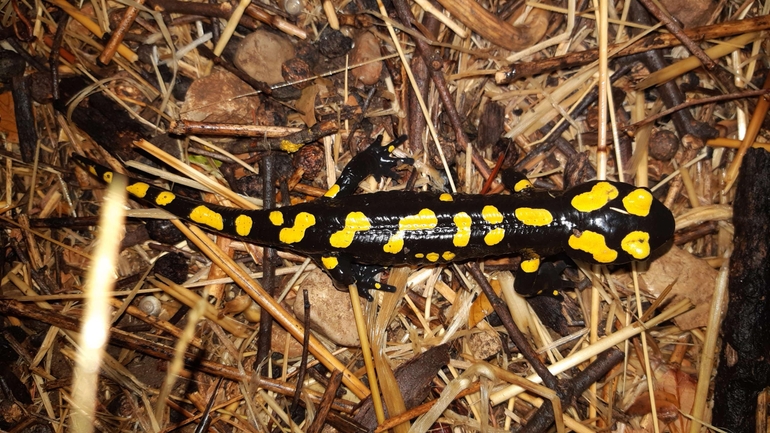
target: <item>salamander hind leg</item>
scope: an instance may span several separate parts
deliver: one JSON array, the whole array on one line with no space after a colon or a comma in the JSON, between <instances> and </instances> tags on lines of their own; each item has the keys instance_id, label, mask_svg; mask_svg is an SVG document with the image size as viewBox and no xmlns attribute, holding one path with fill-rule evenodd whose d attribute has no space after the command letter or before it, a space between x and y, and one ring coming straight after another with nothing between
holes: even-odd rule
<instances>
[{"instance_id":1,"label":"salamander hind leg","mask_svg":"<svg viewBox=\"0 0 770 433\"><path fill-rule=\"evenodd\" d=\"M396 287L388 284L379 282L376 278L377 275L383 272L385 268L381 266L371 265L364 265L356 263L352 263L353 272L355 276L356 280L357 289L360 296L372 302L373 298L369 292L372 290L377 290L392 293L396 291Z\"/></svg>"},{"instance_id":2,"label":"salamander hind leg","mask_svg":"<svg viewBox=\"0 0 770 433\"><path fill-rule=\"evenodd\" d=\"M395 167L401 164L411 164L415 161L410 158L398 158L391 155L393 150L407 139L407 135L403 135L389 143L383 145L381 135L367 148L353 157L343 170L336 183L326 192L325 197L336 198L351 195L355 192L360 182L370 175L379 180L383 177L396 178Z\"/></svg>"},{"instance_id":3,"label":"salamander hind leg","mask_svg":"<svg viewBox=\"0 0 770 433\"><path fill-rule=\"evenodd\" d=\"M369 292L372 290L378 290L390 292L395 292L395 287L377 281L376 276L384 270L384 267L373 265L364 265L357 263L353 263L348 255L340 254L330 254L316 258L316 262L325 269L334 282L338 290L347 291L350 284L355 284L359 295L369 301L373 301L373 297Z\"/></svg>"},{"instance_id":4,"label":"salamander hind leg","mask_svg":"<svg viewBox=\"0 0 770 433\"><path fill-rule=\"evenodd\" d=\"M567 265L563 260L553 260L541 261L541 257L534 253L527 253L524 256L520 267L515 276L514 287L516 292L524 296L550 295L556 297L561 297L560 292L561 290L575 287L574 283L561 278L562 272L566 269Z\"/></svg>"}]
</instances>

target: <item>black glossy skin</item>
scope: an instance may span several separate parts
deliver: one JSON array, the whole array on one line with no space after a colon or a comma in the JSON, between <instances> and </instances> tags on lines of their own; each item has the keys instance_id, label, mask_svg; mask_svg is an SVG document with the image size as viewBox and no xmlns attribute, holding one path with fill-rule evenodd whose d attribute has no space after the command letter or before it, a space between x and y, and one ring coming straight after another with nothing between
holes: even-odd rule
<instances>
[{"instance_id":1,"label":"black glossy skin","mask_svg":"<svg viewBox=\"0 0 770 433\"><path fill-rule=\"evenodd\" d=\"M324 198L272 211L246 211L207 204L176 196L169 201L167 191L131 179L128 190L140 185L146 191L141 199L206 228L255 243L291 251L312 257L341 287L357 283L360 293L370 299L369 289L391 289L372 278L383 266L400 265L421 265L478 259L483 257L521 254L525 260L533 260L528 271L517 274L517 290L529 294L539 293L545 286L542 280L537 282L540 259L564 251L573 259L600 264L618 264L646 258L651 252L665 244L673 236L674 220L670 210L652 198L647 216L634 215L625 210L622 199L628 195L647 191L627 184L594 181L583 184L560 195L529 189L510 195L457 195L407 192L384 192L356 195L352 194L360 181L370 174L391 177L393 167L408 160L389 157L395 143L381 145L378 141L351 161L345 169L337 185ZM602 201L603 194L598 194L599 209L581 212L571 204L574 198L591 190L598 185L616 192L617 198ZM570 246L570 236L581 238L587 230L604 236L606 246L598 256ZM644 257L634 257L624 250L621 243L633 231L649 234L648 249ZM522 208L542 209L550 213L552 221L538 225L517 218L516 211ZM96 175L108 181L112 172L83 158L75 158ZM202 206L215 218L202 217L193 210ZM400 223L413 230L403 230L402 244L397 241ZM357 225L345 232L346 221L350 222L351 214ZM245 219L251 220L250 228L236 224ZM493 206L499 213L483 212ZM160 194L166 194L166 200L157 200ZM416 220L424 225L408 225ZM413 218L422 212L423 218ZM489 235L495 229L497 236Z\"/></svg>"},{"instance_id":2,"label":"black glossy skin","mask_svg":"<svg viewBox=\"0 0 770 433\"><path fill-rule=\"evenodd\" d=\"M514 210L522 206L548 206L554 210L558 201L546 192L536 192L524 195L498 195L490 196L457 194L453 196L453 201L441 201L438 194L430 193L393 191L350 196L340 199L322 199L307 203L292 206L290 213L303 211L314 213L321 222L309 229L303 242L303 253L308 255L323 254L333 251L354 255L358 262L383 265L419 265L436 263L414 255L450 251L456 255L452 260L438 259L440 263L519 253L524 249L540 250L544 256L561 251L561 242L574 225L566 218L557 217L553 224L543 227L529 226L518 221L513 215ZM417 214L426 209L432 211L436 217L437 223L435 229L404 231L404 246L399 253L386 253L383 247L399 228L399 221L405 216ZM329 235L343 228L345 217L352 211L362 211L371 221L372 229L356 233L353 243L347 248L334 248L329 241ZM464 212L472 219L469 241L466 247L456 247L452 240L459 230L453 220L459 212ZM481 217L482 208L492 205L503 214L503 223L490 224ZM506 232L503 240L495 245L487 245L483 239L492 227L501 227ZM280 244L273 235L267 241L276 246Z\"/></svg>"}]
</instances>

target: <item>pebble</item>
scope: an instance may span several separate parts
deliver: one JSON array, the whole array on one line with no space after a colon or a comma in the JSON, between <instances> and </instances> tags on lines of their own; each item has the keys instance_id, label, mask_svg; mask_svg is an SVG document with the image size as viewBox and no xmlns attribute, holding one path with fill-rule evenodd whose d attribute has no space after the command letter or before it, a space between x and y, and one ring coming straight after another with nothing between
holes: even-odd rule
<instances>
[{"instance_id":1,"label":"pebble","mask_svg":"<svg viewBox=\"0 0 770 433\"><path fill-rule=\"evenodd\" d=\"M378 38L370 32L363 32L356 37L355 42L355 46L351 52L350 65L364 63L377 58L381 57L379 42ZM383 62L379 61L371 62L353 69L351 73L355 79L366 85L371 85L376 84L379 80L382 72Z\"/></svg>"},{"instance_id":2,"label":"pebble","mask_svg":"<svg viewBox=\"0 0 770 433\"><path fill-rule=\"evenodd\" d=\"M317 269L310 272L301 285L294 304L294 312L300 321L304 323L304 302L303 289L307 289L311 307L310 312L310 328L338 345L348 347L360 347L360 343L356 329L350 298L348 293L336 290L332 281L323 271Z\"/></svg>"},{"instance_id":3,"label":"pebble","mask_svg":"<svg viewBox=\"0 0 770 433\"><path fill-rule=\"evenodd\" d=\"M223 69L215 68L210 75L196 80L191 84L181 110L180 116L183 120L220 123L249 124L253 123L254 114L260 106L260 102L257 96L243 96L254 93L253 89L237 77Z\"/></svg>"},{"instance_id":4,"label":"pebble","mask_svg":"<svg viewBox=\"0 0 770 433\"><path fill-rule=\"evenodd\" d=\"M295 56L294 47L290 40L282 36L266 30L257 30L247 36L239 43L234 56L234 65L255 79L266 83L270 85L284 82L281 69L282 64Z\"/></svg>"}]
</instances>

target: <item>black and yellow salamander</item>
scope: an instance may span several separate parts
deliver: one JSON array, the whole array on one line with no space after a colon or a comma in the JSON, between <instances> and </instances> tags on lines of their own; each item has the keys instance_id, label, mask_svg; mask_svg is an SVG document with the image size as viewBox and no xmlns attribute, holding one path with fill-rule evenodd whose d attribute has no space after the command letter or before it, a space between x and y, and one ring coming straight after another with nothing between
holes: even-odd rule
<instances>
[{"instance_id":1,"label":"black and yellow salamander","mask_svg":"<svg viewBox=\"0 0 770 433\"><path fill-rule=\"evenodd\" d=\"M309 256L330 275L342 290L355 283L361 296L371 299L369 289L392 290L390 286L377 281L376 276L386 266L439 264L515 254L522 255L521 268L516 277L515 289L526 296L560 288L557 273L554 287L554 263L541 263L546 257L563 252L571 258L594 264L619 264L646 259L674 235L674 219L670 210L654 198L648 189L611 181L590 181L559 194L535 189L524 179L511 186L512 195L474 195L396 191L354 195L359 183L369 175L393 177L396 165L413 162L407 158L394 158L390 152L406 139L405 136L385 145L380 136L371 146L354 157L344 169L337 183L321 199L274 210L250 211L218 206L177 196L174 193L131 178L126 189L130 195L164 209L177 216L217 233ZM106 183L118 174L85 158L73 156L79 163Z\"/></svg>"}]
</instances>

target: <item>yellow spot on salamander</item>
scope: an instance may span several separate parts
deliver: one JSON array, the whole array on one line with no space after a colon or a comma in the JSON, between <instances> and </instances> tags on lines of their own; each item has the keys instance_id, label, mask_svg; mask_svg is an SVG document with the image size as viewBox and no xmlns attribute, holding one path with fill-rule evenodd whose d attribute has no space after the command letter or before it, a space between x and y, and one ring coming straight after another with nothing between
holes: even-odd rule
<instances>
[{"instance_id":1,"label":"yellow spot on salamander","mask_svg":"<svg viewBox=\"0 0 770 433\"><path fill-rule=\"evenodd\" d=\"M111 183L113 178L113 172L109 171L107 171L103 173L103 180L107 183Z\"/></svg>"},{"instance_id":2,"label":"yellow spot on salamander","mask_svg":"<svg viewBox=\"0 0 770 433\"><path fill-rule=\"evenodd\" d=\"M495 228L485 235L484 240L485 244L489 246L495 245L499 243L503 240L505 232L503 228Z\"/></svg>"},{"instance_id":3,"label":"yellow spot on salamander","mask_svg":"<svg viewBox=\"0 0 770 433\"><path fill-rule=\"evenodd\" d=\"M442 255L443 260L448 261L449 261L453 260L456 255L453 253L449 251L445 251Z\"/></svg>"},{"instance_id":4,"label":"yellow spot on salamander","mask_svg":"<svg viewBox=\"0 0 770 433\"><path fill-rule=\"evenodd\" d=\"M426 255L427 260L428 260L431 262L436 262L439 258L439 254L434 252L431 252Z\"/></svg>"},{"instance_id":5,"label":"yellow spot on salamander","mask_svg":"<svg viewBox=\"0 0 770 433\"><path fill-rule=\"evenodd\" d=\"M650 237L649 233L641 231L634 231L625 236L621 243L621 248L637 260L642 260L648 257L650 253L650 246L649 241Z\"/></svg>"},{"instance_id":6,"label":"yellow spot on salamander","mask_svg":"<svg viewBox=\"0 0 770 433\"><path fill-rule=\"evenodd\" d=\"M622 201L625 209L630 214L644 217L649 214L653 198L650 192L642 188L638 188L624 197Z\"/></svg>"},{"instance_id":7,"label":"yellow spot on salamander","mask_svg":"<svg viewBox=\"0 0 770 433\"><path fill-rule=\"evenodd\" d=\"M400 252L403 248L404 244L404 232L399 230L392 236L390 238L387 243L383 247L383 251L387 253L396 254Z\"/></svg>"},{"instance_id":8,"label":"yellow spot on salamander","mask_svg":"<svg viewBox=\"0 0 770 433\"><path fill-rule=\"evenodd\" d=\"M540 258L536 256L536 257L525 260L522 261L520 265L521 270L527 273L532 273L536 272L539 268L540 264Z\"/></svg>"},{"instance_id":9,"label":"yellow spot on salamander","mask_svg":"<svg viewBox=\"0 0 770 433\"><path fill-rule=\"evenodd\" d=\"M574 234L570 236L568 243L571 248L589 253L591 254L594 260L599 263L612 263L617 257L617 252L607 246L604 235L588 230L583 232L579 237Z\"/></svg>"},{"instance_id":10,"label":"yellow spot on salamander","mask_svg":"<svg viewBox=\"0 0 770 433\"><path fill-rule=\"evenodd\" d=\"M224 228L222 215L212 210L204 205L199 205L191 211L189 216L192 221L199 224L205 225L220 231Z\"/></svg>"},{"instance_id":11,"label":"yellow spot on salamander","mask_svg":"<svg viewBox=\"0 0 770 433\"><path fill-rule=\"evenodd\" d=\"M582 212L590 212L601 208L609 202L617 197L619 193L616 187L608 182L599 182L593 186L591 191L579 194L572 199L571 203L574 208Z\"/></svg>"},{"instance_id":12,"label":"yellow spot on salamander","mask_svg":"<svg viewBox=\"0 0 770 433\"><path fill-rule=\"evenodd\" d=\"M447 193L444 193L440 195L439 198L440 201L449 202L453 201L453 199L452 195Z\"/></svg>"},{"instance_id":13,"label":"yellow spot on salamander","mask_svg":"<svg viewBox=\"0 0 770 433\"><path fill-rule=\"evenodd\" d=\"M136 197L144 198L149 188L149 184L142 182L136 182L126 187L127 192Z\"/></svg>"},{"instance_id":14,"label":"yellow spot on salamander","mask_svg":"<svg viewBox=\"0 0 770 433\"><path fill-rule=\"evenodd\" d=\"M347 248L353 241L356 232L361 231L366 231L371 228L371 224L368 218L361 212L351 212L346 216L345 225L342 230L337 231L330 236L329 241L331 246L337 248Z\"/></svg>"},{"instance_id":15,"label":"yellow spot on salamander","mask_svg":"<svg viewBox=\"0 0 770 433\"><path fill-rule=\"evenodd\" d=\"M335 257L322 257L322 262L323 266L327 269L333 269L337 267L339 263L337 258Z\"/></svg>"},{"instance_id":16,"label":"yellow spot on salamander","mask_svg":"<svg viewBox=\"0 0 770 433\"><path fill-rule=\"evenodd\" d=\"M290 244L298 242L302 240L305 234L305 231L316 223L315 215L305 212L301 212L295 216L294 227L288 227L281 229L279 236L279 240L284 243Z\"/></svg>"},{"instance_id":17,"label":"yellow spot on salamander","mask_svg":"<svg viewBox=\"0 0 770 433\"><path fill-rule=\"evenodd\" d=\"M253 222L252 218L245 214L241 214L235 218L235 229L237 234L241 236L248 236L250 233L252 228Z\"/></svg>"},{"instance_id":18,"label":"yellow spot on salamander","mask_svg":"<svg viewBox=\"0 0 770 433\"><path fill-rule=\"evenodd\" d=\"M388 152L393 152L395 150L395 146L391 145L389 146L388 147Z\"/></svg>"},{"instance_id":19,"label":"yellow spot on salamander","mask_svg":"<svg viewBox=\"0 0 770 433\"><path fill-rule=\"evenodd\" d=\"M271 211L269 215L269 219L273 225L277 226L281 226L284 222L284 218L282 212L278 211Z\"/></svg>"},{"instance_id":20,"label":"yellow spot on salamander","mask_svg":"<svg viewBox=\"0 0 770 433\"><path fill-rule=\"evenodd\" d=\"M395 254L399 253L403 249L404 243L404 235L406 231L432 230L437 226L438 220L435 214L432 210L426 208L421 210L415 215L411 215L401 218L399 222L399 229L390 238L387 243L383 246L383 250L388 253Z\"/></svg>"},{"instance_id":21,"label":"yellow spot on salamander","mask_svg":"<svg viewBox=\"0 0 770 433\"><path fill-rule=\"evenodd\" d=\"M415 256L415 258L424 258L425 256L425 254L423 253L416 253Z\"/></svg>"},{"instance_id":22,"label":"yellow spot on salamander","mask_svg":"<svg viewBox=\"0 0 770 433\"><path fill-rule=\"evenodd\" d=\"M423 209L417 213L419 214L403 217L399 222L399 231L431 230L437 226L438 221L434 212L429 209Z\"/></svg>"},{"instance_id":23,"label":"yellow spot on salamander","mask_svg":"<svg viewBox=\"0 0 770 433\"><path fill-rule=\"evenodd\" d=\"M98 177L98 174L95 166L91 165L87 165L89 166L87 167L89 171L93 176Z\"/></svg>"},{"instance_id":24,"label":"yellow spot on salamander","mask_svg":"<svg viewBox=\"0 0 770 433\"><path fill-rule=\"evenodd\" d=\"M532 183L527 179L523 179L519 181L514 185L514 192L520 192L526 189L531 188L533 187Z\"/></svg>"},{"instance_id":25,"label":"yellow spot on salamander","mask_svg":"<svg viewBox=\"0 0 770 433\"><path fill-rule=\"evenodd\" d=\"M453 221L457 228L457 231L453 237L453 243L455 247L464 247L468 245L470 239L471 231L472 219L468 214L464 212L460 212L454 216Z\"/></svg>"},{"instance_id":26,"label":"yellow spot on salamander","mask_svg":"<svg viewBox=\"0 0 770 433\"><path fill-rule=\"evenodd\" d=\"M336 184L335 184L328 190L324 195L325 197L332 198L336 197L340 190L340 186Z\"/></svg>"},{"instance_id":27,"label":"yellow spot on salamander","mask_svg":"<svg viewBox=\"0 0 770 433\"><path fill-rule=\"evenodd\" d=\"M503 222L503 215L495 206L487 205L482 210L482 216L484 220L491 224L498 224Z\"/></svg>"},{"instance_id":28,"label":"yellow spot on salamander","mask_svg":"<svg viewBox=\"0 0 770 433\"><path fill-rule=\"evenodd\" d=\"M293 153L299 150L304 145L301 143L295 143L288 140L281 140L280 145L280 149L288 153Z\"/></svg>"},{"instance_id":29,"label":"yellow spot on salamander","mask_svg":"<svg viewBox=\"0 0 770 433\"><path fill-rule=\"evenodd\" d=\"M515 210L515 214L516 218L526 225L535 226L545 226L551 223L553 219L551 212L545 209L525 208L519 208Z\"/></svg>"},{"instance_id":30,"label":"yellow spot on salamander","mask_svg":"<svg viewBox=\"0 0 770 433\"><path fill-rule=\"evenodd\" d=\"M155 200L156 204L161 205L159 206L164 206L168 204L173 201L176 197L175 194L167 191L162 191L164 192L159 193Z\"/></svg>"}]
</instances>

